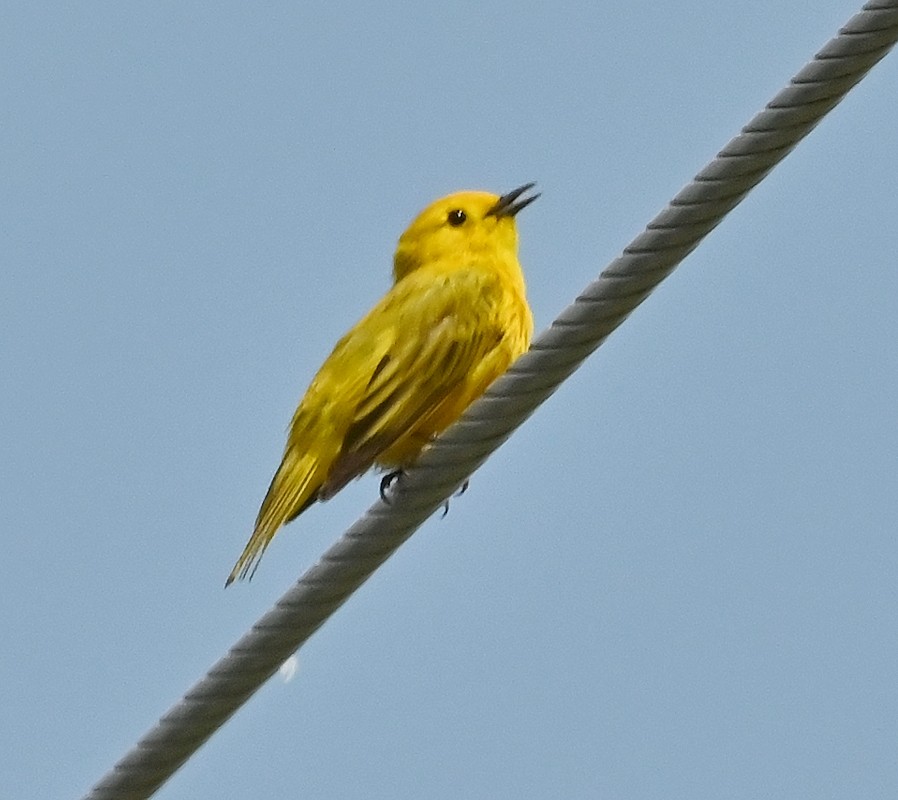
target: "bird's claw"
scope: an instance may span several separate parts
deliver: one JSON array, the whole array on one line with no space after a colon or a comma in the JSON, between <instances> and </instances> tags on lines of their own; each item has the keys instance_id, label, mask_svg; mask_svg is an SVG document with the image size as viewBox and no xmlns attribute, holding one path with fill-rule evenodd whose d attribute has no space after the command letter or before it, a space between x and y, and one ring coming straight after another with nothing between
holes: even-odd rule
<instances>
[{"instance_id":1,"label":"bird's claw","mask_svg":"<svg viewBox=\"0 0 898 800\"><path fill-rule=\"evenodd\" d=\"M385 474L380 483L379 494L383 502L389 505L390 504L389 493L396 481L404 474L402 469L397 469Z\"/></svg>"},{"instance_id":2,"label":"bird's claw","mask_svg":"<svg viewBox=\"0 0 898 800\"><path fill-rule=\"evenodd\" d=\"M461 497L467 490L471 479L465 479L465 480L458 489L451 497ZM442 504L443 511L441 515L441 519L445 518L449 510L449 498Z\"/></svg>"}]
</instances>

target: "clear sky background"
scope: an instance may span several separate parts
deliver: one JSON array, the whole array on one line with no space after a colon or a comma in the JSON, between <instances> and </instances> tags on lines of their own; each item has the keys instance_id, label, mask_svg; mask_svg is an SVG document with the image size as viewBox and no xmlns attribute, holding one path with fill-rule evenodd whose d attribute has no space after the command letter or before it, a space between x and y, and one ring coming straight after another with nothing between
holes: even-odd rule
<instances>
[{"instance_id":1,"label":"clear sky background","mask_svg":"<svg viewBox=\"0 0 898 800\"><path fill-rule=\"evenodd\" d=\"M294 404L334 342L387 289L394 241L418 210L437 196L465 187L503 191L535 179L544 196L520 216L521 251L538 328L543 328L860 6L851 0L633 3L180 3L8 3L0 14L0 487L5 573L0 585L0 795L19 800L76 797L86 791L376 497L377 477L367 476L278 535L252 583L222 589L279 459ZM898 776L898 53L888 57L475 476L445 520L432 519L306 645L293 680L275 677L159 793L158 798L895 798Z\"/></svg>"}]
</instances>

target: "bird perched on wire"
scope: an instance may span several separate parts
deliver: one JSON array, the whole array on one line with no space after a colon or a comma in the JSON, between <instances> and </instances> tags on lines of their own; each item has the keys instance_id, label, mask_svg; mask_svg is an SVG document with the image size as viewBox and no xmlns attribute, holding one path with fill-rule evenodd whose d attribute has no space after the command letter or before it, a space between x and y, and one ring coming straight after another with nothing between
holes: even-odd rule
<instances>
[{"instance_id":1,"label":"bird perched on wire","mask_svg":"<svg viewBox=\"0 0 898 800\"><path fill-rule=\"evenodd\" d=\"M524 196L535 184L529 183L501 196L479 191L458 192L437 200L422 211L400 238L394 260L392 289L341 339L313 379L293 417L284 454L259 511L253 533L225 583L252 576L262 554L280 527L298 516L316 501L325 501L373 466L398 471L412 464L421 451L529 347L533 324L519 260L515 215L540 195Z\"/></svg>"}]
</instances>

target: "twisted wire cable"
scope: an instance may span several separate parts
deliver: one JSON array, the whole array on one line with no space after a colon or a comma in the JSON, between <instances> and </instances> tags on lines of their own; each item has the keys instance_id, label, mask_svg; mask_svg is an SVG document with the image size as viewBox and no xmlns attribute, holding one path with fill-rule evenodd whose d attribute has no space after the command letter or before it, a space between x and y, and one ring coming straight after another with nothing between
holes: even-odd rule
<instances>
[{"instance_id":1,"label":"twisted wire cable","mask_svg":"<svg viewBox=\"0 0 898 800\"><path fill-rule=\"evenodd\" d=\"M898 41L898 0L871 0L720 153L575 300L465 415L431 446L395 486L388 505L378 500L322 557L86 795L85 800L136 800L149 797L274 673L489 455L561 384L745 196Z\"/></svg>"}]
</instances>

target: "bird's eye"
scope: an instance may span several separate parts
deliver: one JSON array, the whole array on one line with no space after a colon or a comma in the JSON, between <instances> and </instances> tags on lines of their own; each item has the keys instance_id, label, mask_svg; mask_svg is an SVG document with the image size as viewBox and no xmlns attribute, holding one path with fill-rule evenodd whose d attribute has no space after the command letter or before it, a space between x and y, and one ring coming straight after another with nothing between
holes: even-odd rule
<instances>
[{"instance_id":1,"label":"bird's eye","mask_svg":"<svg viewBox=\"0 0 898 800\"><path fill-rule=\"evenodd\" d=\"M461 209L455 209L450 211L447 218L449 224L454 227L460 226L466 221L467 217L466 213Z\"/></svg>"}]
</instances>

